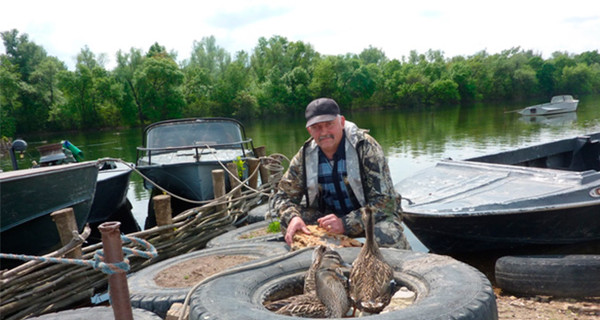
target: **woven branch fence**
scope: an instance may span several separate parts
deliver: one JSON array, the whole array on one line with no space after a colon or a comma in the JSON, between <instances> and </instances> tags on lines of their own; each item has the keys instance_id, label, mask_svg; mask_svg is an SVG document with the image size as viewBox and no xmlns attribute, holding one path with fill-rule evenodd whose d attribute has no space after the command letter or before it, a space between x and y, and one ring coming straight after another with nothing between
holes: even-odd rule
<instances>
[{"instance_id":1,"label":"woven branch fence","mask_svg":"<svg viewBox=\"0 0 600 320\"><path fill-rule=\"evenodd\" d=\"M0 274L0 319L12 320L25 318L90 304L91 298L107 290L108 275L98 270L78 265L45 263L38 261L30 261L25 264L9 270L3 270ZM129 259L131 273L162 260L204 248L209 240L242 224L249 211L268 199L268 195L272 193L281 174L270 175L270 180L256 189L246 188L240 193L233 190L225 196L201 206L187 210L174 217L172 224L156 227L127 235L145 240L154 246L158 253L158 257L150 260L134 257ZM90 232L88 227L84 232L60 250L54 253L56 257L64 254L81 244ZM102 243L82 247L83 255L81 259L86 260L92 259L96 251L102 248ZM277 158L261 159L261 167L281 160ZM123 247L134 246L134 244L128 243Z\"/></svg>"}]
</instances>

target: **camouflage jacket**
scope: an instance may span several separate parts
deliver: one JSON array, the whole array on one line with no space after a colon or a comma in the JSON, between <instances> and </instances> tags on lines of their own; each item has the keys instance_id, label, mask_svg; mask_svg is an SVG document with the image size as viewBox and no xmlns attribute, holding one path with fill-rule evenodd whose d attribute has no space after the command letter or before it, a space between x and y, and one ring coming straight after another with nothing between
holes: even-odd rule
<instances>
[{"instance_id":1,"label":"camouflage jacket","mask_svg":"<svg viewBox=\"0 0 600 320\"><path fill-rule=\"evenodd\" d=\"M353 123L346 120L345 125L347 178L345 182L348 188L352 190L361 206L370 206L375 214L375 222L386 220L394 220L401 221L400 195L394 189L388 165L381 147L375 139L369 135L367 130L360 129ZM287 171L283 176L278 185L278 191L275 196L274 207L279 216L283 227L287 227L291 219L296 216L300 216L307 224L317 224L316 219L329 213L320 211L320 200L318 180L318 146L311 137L293 158ZM360 210L357 209L342 217L346 235L355 237L363 234L364 230L361 218Z\"/></svg>"}]
</instances>

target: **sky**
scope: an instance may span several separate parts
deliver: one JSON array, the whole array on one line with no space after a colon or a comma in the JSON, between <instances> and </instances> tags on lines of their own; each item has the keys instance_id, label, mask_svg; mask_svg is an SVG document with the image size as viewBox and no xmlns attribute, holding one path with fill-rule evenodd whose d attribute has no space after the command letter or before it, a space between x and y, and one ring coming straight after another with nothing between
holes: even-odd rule
<instances>
[{"instance_id":1,"label":"sky","mask_svg":"<svg viewBox=\"0 0 600 320\"><path fill-rule=\"evenodd\" d=\"M198 0L192 1L116 0L5 0L0 7L0 32L16 29L46 50L49 56L55 56L73 70L77 56L86 45L95 55L107 54L106 69L114 69L116 53L120 50L127 53L132 47L146 52L155 41L170 51L176 51L178 63L189 58L195 42L214 35L217 45L233 55L242 50L251 53L261 37L281 36L290 41L301 41L312 45L317 52L327 55L358 54L366 48L373 47L382 50L390 60L408 57L412 50L422 54L431 49L443 51L444 57L470 56L482 51L493 54L515 47L532 51L546 59L557 51L575 54L587 51L600 50L600 0L545 1L533 0L476 1L456 0L381 1L377 0L360 1L314 0L291 1L279 0ZM0 52L5 53L5 46L0 43Z\"/></svg>"}]
</instances>

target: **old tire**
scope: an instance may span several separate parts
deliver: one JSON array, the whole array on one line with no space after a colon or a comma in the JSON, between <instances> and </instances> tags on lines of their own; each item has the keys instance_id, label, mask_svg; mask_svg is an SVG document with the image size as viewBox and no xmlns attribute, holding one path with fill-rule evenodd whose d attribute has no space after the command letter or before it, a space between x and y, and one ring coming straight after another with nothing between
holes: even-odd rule
<instances>
[{"instance_id":1,"label":"old tire","mask_svg":"<svg viewBox=\"0 0 600 320\"><path fill-rule=\"evenodd\" d=\"M259 222L264 221L267 214L268 214L272 217L276 217L274 215L274 211L272 208L269 212L269 205L270 204L266 203L255 207L248 212L247 221L250 224Z\"/></svg>"},{"instance_id":2,"label":"old tire","mask_svg":"<svg viewBox=\"0 0 600 320\"><path fill-rule=\"evenodd\" d=\"M416 293L417 297L414 304L405 309L368 317L374 319L400 319L423 320L446 319L464 320L471 319L498 319L496 301L490 282L482 273L470 266L446 256L414 252L405 250L382 248L383 255L394 266L396 280ZM223 319L238 319L242 312L245 319L270 320L290 318L270 312L262 305L265 300L284 297L277 293L291 286L300 287L303 277L311 262L311 251L307 250L293 256L287 256L283 259L270 258L271 264L253 267L249 265L250 269L218 277L205 283L194 292L191 301L190 320ZM357 256L360 248L342 248L338 250L346 262L351 263Z\"/></svg>"},{"instance_id":3,"label":"old tire","mask_svg":"<svg viewBox=\"0 0 600 320\"><path fill-rule=\"evenodd\" d=\"M498 287L509 292L530 295L547 295L561 297L579 297L600 296L600 255L541 255L539 256L505 256L498 259L495 265L495 279Z\"/></svg>"},{"instance_id":4,"label":"old tire","mask_svg":"<svg viewBox=\"0 0 600 320\"><path fill-rule=\"evenodd\" d=\"M210 248L239 243L251 243L273 241L283 242L283 234L280 232L267 234L267 235L248 238L243 237L255 231L266 229L271 221L262 221L260 222L253 223L246 226L235 229L215 237L210 240L206 245L207 248Z\"/></svg>"},{"instance_id":5,"label":"old tire","mask_svg":"<svg viewBox=\"0 0 600 320\"><path fill-rule=\"evenodd\" d=\"M144 309L155 313L164 318L167 312L173 303L179 302L183 302L188 292L192 287L174 288L163 287L156 284L154 280L155 276L171 266L190 260L205 256L216 255L237 255L252 256L257 258L261 258L276 255L282 255L288 252L288 250L284 243L252 243L248 244L238 244L209 249L205 249L174 257L152 265L132 274L128 277L128 281L131 303L132 306Z\"/></svg>"},{"instance_id":6,"label":"old tire","mask_svg":"<svg viewBox=\"0 0 600 320\"><path fill-rule=\"evenodd\" d=\"M29 318L27 319L46 320L79 320L83 319L106 320L114 320L114 314L111 306L98 306L94 307L82 308L47 314L37 317ZM157 315L144 309L133 308L132 311L134 320L159 320L164 319Z\"/></svg>"}]
</instances>

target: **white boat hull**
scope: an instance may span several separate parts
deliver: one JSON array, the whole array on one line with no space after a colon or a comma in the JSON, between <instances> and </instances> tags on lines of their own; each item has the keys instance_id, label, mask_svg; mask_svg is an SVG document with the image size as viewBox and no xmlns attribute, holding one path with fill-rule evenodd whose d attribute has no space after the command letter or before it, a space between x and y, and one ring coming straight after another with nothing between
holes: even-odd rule
<instances>
[{"instance_id":1,"label":"white boat hull","mask_svg":"<svg viewBox=\"0 0 600 320\"><path fill-rule=\"evenodd\" d=\"M541 116L557 114L571 112L576 112L579 100L575 100L570 96L556 96L552 98L551 103L546 103L532 106L525 108L518 113L525 116Z\"/></svg>"}]
</instances>

